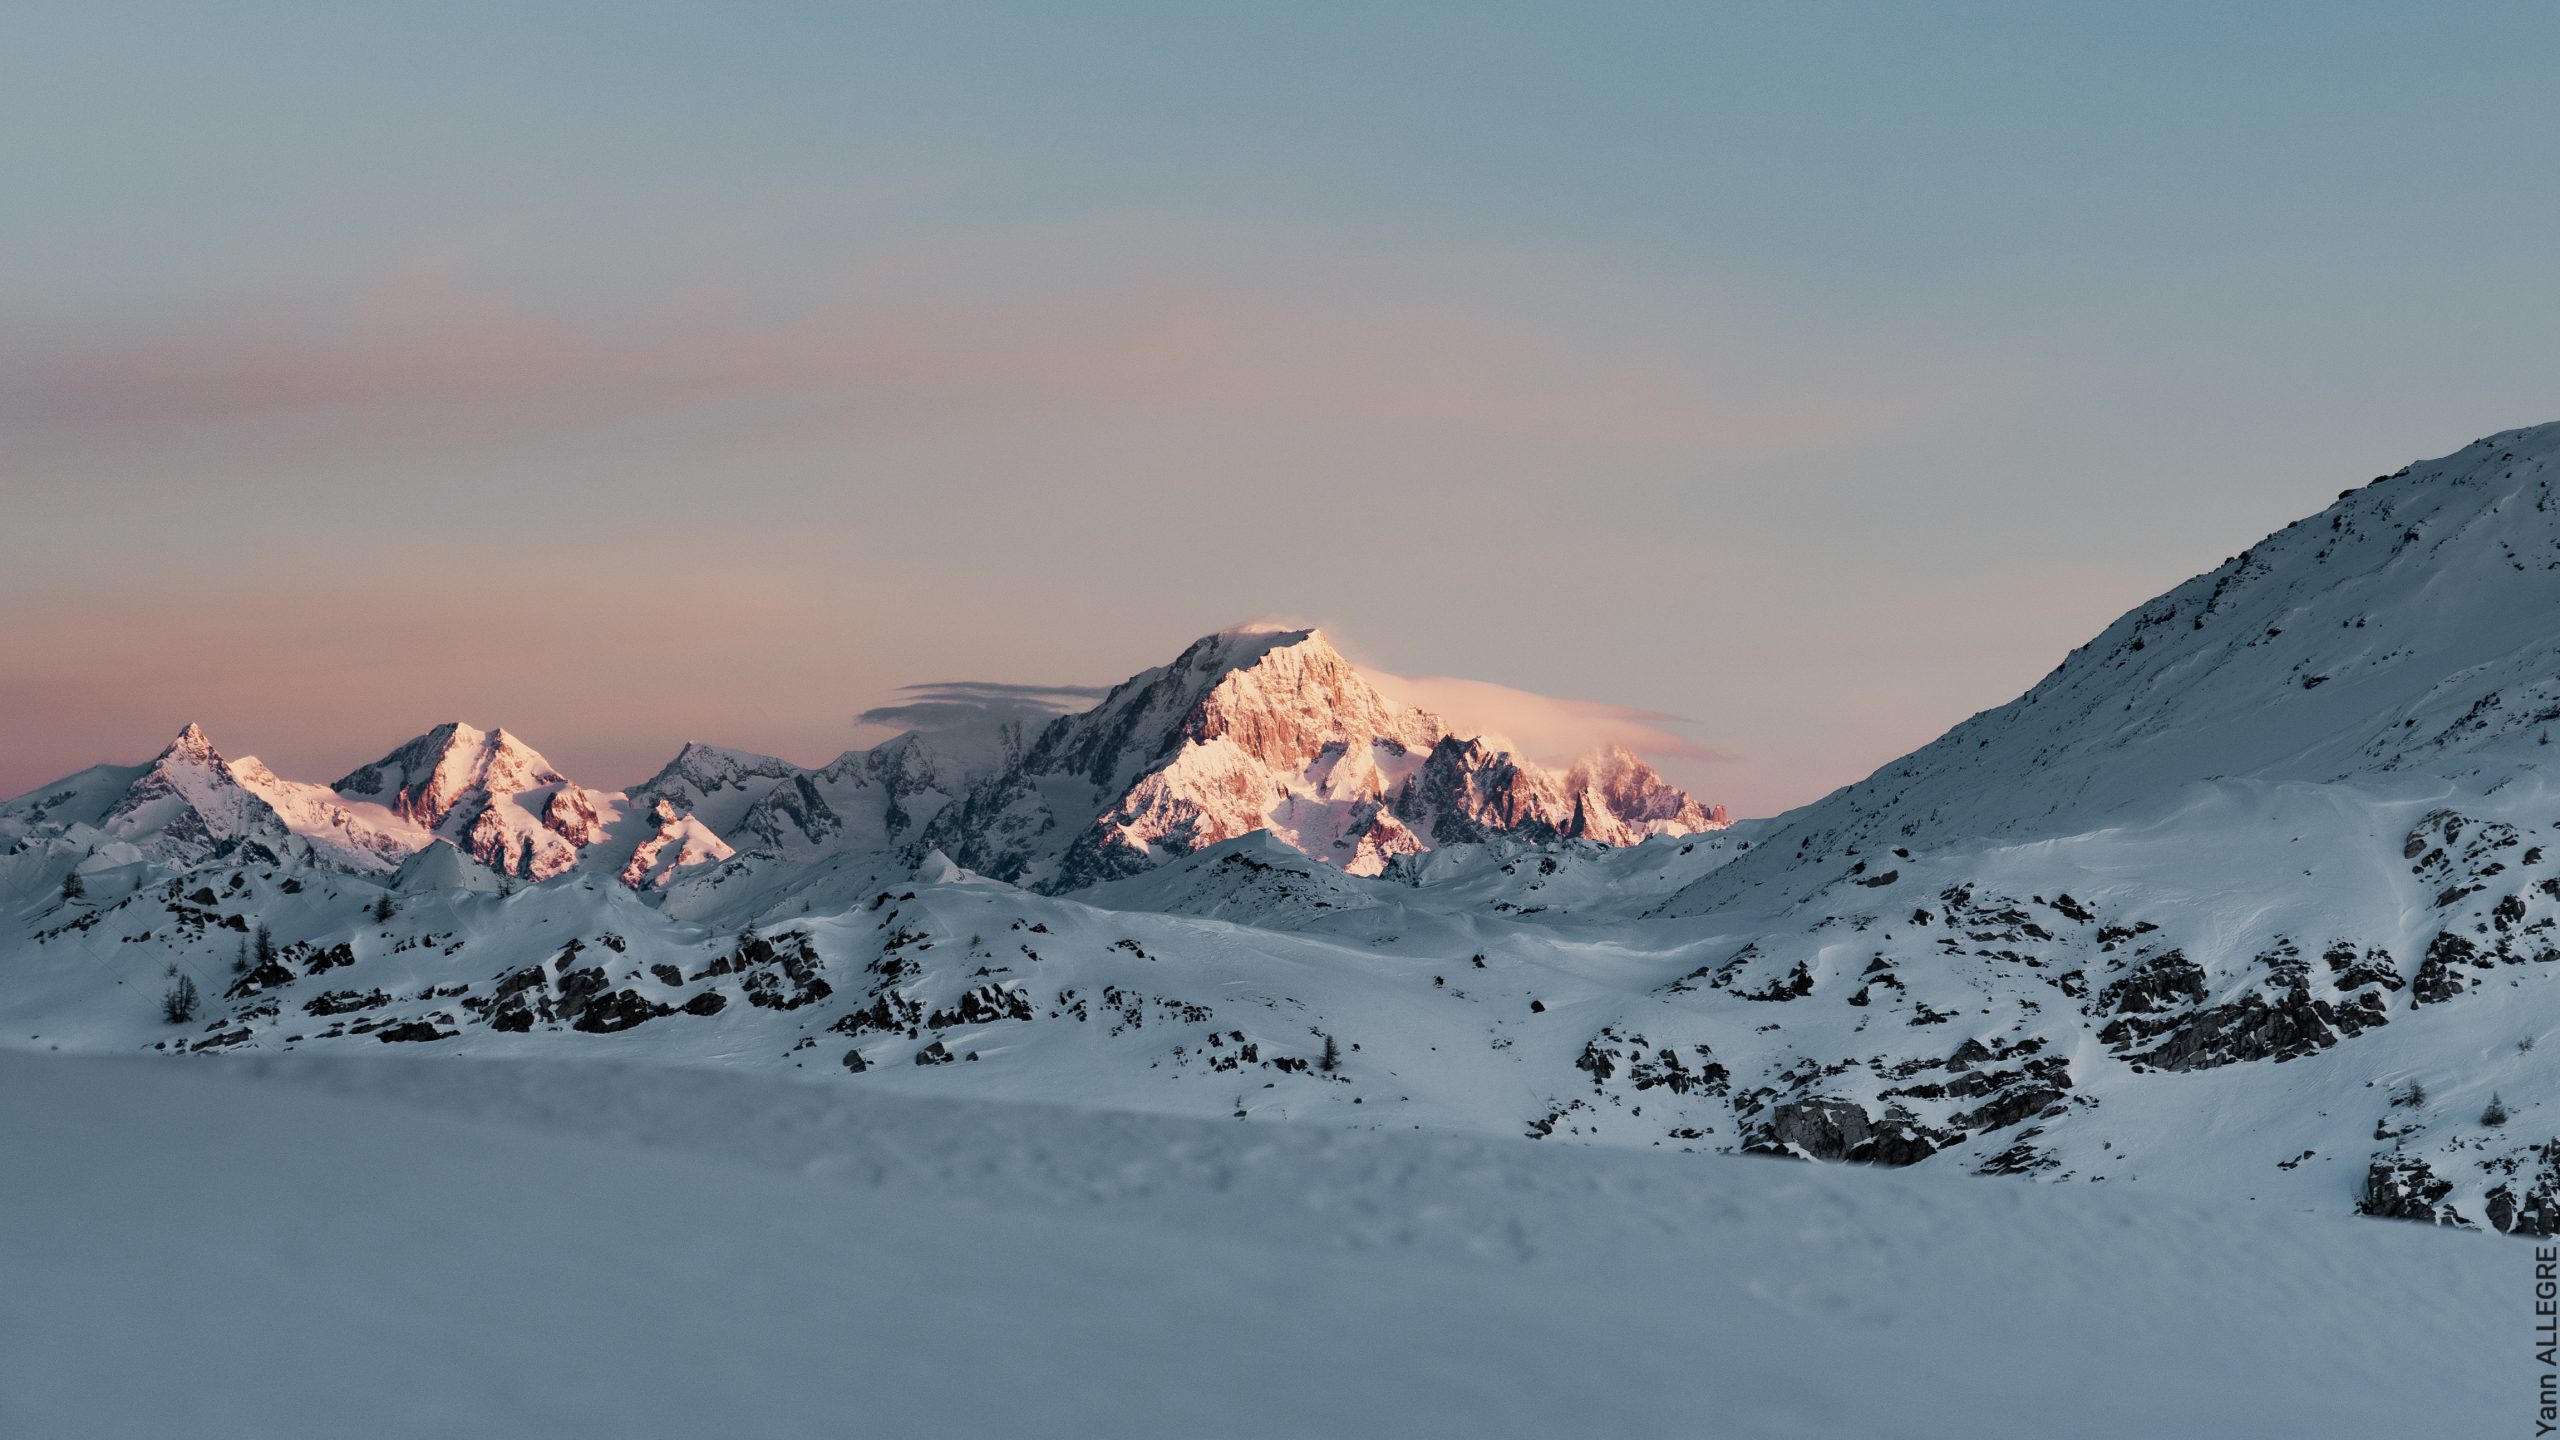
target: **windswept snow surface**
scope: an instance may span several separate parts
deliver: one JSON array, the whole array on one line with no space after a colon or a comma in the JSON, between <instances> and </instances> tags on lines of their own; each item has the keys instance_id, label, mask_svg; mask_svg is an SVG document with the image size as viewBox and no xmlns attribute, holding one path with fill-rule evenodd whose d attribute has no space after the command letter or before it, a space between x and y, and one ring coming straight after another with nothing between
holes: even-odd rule
<instances>
[{"instance_id":1,"label":"windswept snow surface","mask_svg":"<svg viewBox=\"0 0 2560 1440\"><path fill-rule=\"evenodd\" d=\"M2528 1252L2503 1239L2142 1195L1660 1153L1569 1151L1484 1138L1151 1117L833 1090L750 1076L591 1064L87 1059L0 1053L1 1432L13 1435L370 1436L1041 1435L1113 1437L1714 1435L1744 1437L2448 1436L2530 1432Z\"/></svg>"}]
</instances>

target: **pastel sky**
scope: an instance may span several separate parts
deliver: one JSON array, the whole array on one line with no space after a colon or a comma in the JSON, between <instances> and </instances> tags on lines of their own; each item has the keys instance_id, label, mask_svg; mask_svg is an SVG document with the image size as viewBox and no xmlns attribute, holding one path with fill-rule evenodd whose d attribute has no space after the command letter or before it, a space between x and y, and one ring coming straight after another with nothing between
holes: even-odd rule
<instances>
[{"instance_id":1,"label":"pastel sky","mask_svg":"<svg viewBox=\"0 0 2560 1440\"><path fill-rule=\"evenodd\" d=\"M690 738L816 760L883 735L862 713L1006 685L1107 684L1249 617L1303 615L1375 667L1569 698L1532 724L1630 735L1706 798L1753 815L1807 801L2024 688L2110 618L2373 475L2499 429L2560 417L2560 9L2538 5L656 5L15 4L0 31L0 794L106 759L142 759L189 719L289 774L326 780L442 719L508 726L591 784L635 782Z\"/></svg>"}]
</instances>

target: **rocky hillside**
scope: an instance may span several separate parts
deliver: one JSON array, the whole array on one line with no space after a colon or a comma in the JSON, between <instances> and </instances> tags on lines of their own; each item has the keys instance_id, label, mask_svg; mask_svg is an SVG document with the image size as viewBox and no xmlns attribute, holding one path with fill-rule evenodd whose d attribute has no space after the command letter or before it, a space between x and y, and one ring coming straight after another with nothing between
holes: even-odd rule
<instances>
[{"instance_id":1,"label":"rocky hillside","mask_svg":"<svg viewBox=\"0 0 2560 1440\"><path fill-rule=\"evenodd\" d=\"M2559 1120L2533 1048L2553 1019L2542 997L2560 948L2560 805L2548 737L2560 710L2560 425L2504 433L2372 481L2121 618L2026 694L1796 814L1756 852L1686 887L1650 912L1749 934L1749 943L1688 982L1803 1008L1838 1001L1888 1024L1951 1025L1969 1013L2009 1017L2010 1044L2049 1057L2044 1117L2057 1122L2089 1102L2090 1047L2139 1073L2230 1074L2338 1053L2370 1126L2302 1161L2343 1166L2368 1212L2548 1231L2560 1182ZM1936 1147L1982 1113L1952 1108L1874 1057L1780 1086L1787 1144L1853 1154L1898 1123L1907 1142ZM2002 1166L2068 1166L2072 1148L2047 1144L2052 1124L2034 1127Z\"/></svg>"}]
</instances>

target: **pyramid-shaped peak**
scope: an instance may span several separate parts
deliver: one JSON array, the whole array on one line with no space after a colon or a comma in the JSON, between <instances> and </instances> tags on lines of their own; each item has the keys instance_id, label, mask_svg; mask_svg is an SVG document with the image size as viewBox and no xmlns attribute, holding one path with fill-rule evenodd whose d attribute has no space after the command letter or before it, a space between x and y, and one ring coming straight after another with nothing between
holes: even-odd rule
<instances>
[{"instance_id":1,"label":"pyramid-shaped peak","mask_svg":"<svg viewBox=\"0 0 2560 1440\"><path fill-rule=\"evenodd\" d=\"M252 836L273 840L283 837L286 828L264 801L240 784L199 726L189 723L98 821L99 830L167 856L196 857L225 841Z\"/></svg>"},{"instance_id":2,"label":"pyramid-shaped peak","mask_svg":"<svg viewBox=\"0 0 2560 1440\"><path fill-rule=\"evenodd\" d=\"M476 794L508 794L567 782L542 756L503 728L487 732L458 721L440 724L380 759L340 779L332 788L351 797L379 800L404 817L433 827L467 797Z\"/></svg>"},{"instance_id":3,"label":"pyramid-shaped peak","mask_svg":"<svg viewBox=\"0 0 2560 1440\"><path fill-rule=\"evenodd\" d=\"M219 758L207 736L199 724L190 721L161 753L158 758L163 761L174 760L199 763L207 762Z\"/></svg>"},{"instance_id":4,"label":"pyramid-shaped peak","mask_svg":"<svg viewBox=\"0 0 2560 1440\"><path fill-rule=\"evenodd\" d=\"M1242 674L1264 675L1291 685L1369 691L1368 682L1319 630L1312 628L1284 629L1247 629L1223 631L1195 643L1172 669L1178 674L1188 670L1203 677L1202 694L1227 677Z\"/></svg>"},{"instance_id":5,"label":"pyramid-shaped peak","mask_svg":"<svg viewBox=\"0 0 2560 1440\"><path fill-rule=\"evenodd\" d=\"M1364 749L1382 739L1409 750L1428 750L1447 728L1435 715L1386 698L1315 629L1224 632L1211 640L1227 641L1214 674L1205 677L1178 722L1174 740L1200 742L1223 739L1264 763L1288 769L1302 768L1329 747Z\"/></svg>"},{"instance_id":6,"label":"pyramid-shaped peak","mask_svg":"<svg viewBox=\"0 0 2560 1440\"><path fill-rule=\"evenodd\" d=\"M978 873L1045 888L1072 889L1265 828L1295 851L1374 874L1393 856L1499 833L1551 839L1569 833L1611 845L1714 827L1724 819L1667 782L1634 754L1619 750L1593 757L1571 780L1510 752L1495 736L1454 734L1442 717L1386 694L1313 626L1254 623L1195 639L1176 659L1118 684L1091 710L1054 719L1001 775L934 819L924 837ZM1099 814L1082 804L1044 781L1071 776L1098 791Z\"/></svg>"},{"instance_id":7,"label":"pyramid-shaped peak","mask_svg":"<svg viewBox=\"0 0 2560 1440\"><path fill-rule=\"evenodd\" d=\"M1332 645L1320 629L1247 628L1219 632L1194 643L1169 669L1176 677L1185 677L1188 689L1204 697L1234 682L1235 677L1252 677L1247 683L1273 683L1301 691L1322 692L1335 699L1349 699L1364 709L1379 702L1368 679Z\"/></svg>"}]
</instances>

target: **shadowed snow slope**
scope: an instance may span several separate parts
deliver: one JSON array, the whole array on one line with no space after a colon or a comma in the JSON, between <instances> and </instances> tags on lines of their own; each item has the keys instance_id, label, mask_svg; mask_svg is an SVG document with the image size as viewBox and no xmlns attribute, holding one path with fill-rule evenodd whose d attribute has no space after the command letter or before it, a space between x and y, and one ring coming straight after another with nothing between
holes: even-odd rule
<instances>
[{"instance_id":1,"label":"shadowed snow slope","mask_svg":"<svg viewBox=\"0 0 2560 1440\"><path fill-rule=\"evenodd\" d=\"M2385 1436L2529 1433L2526 1316L2525 1252L2491 1240L2139 1195L1496 1142L886 1098L739 1076L541 1064L167 1064L0 1055L0 1270L0 1430L13 1435L384 1436L1020 1435L1174 1436L1707 1434L1743 1437Z\"/></svg>"}]
</instances>

